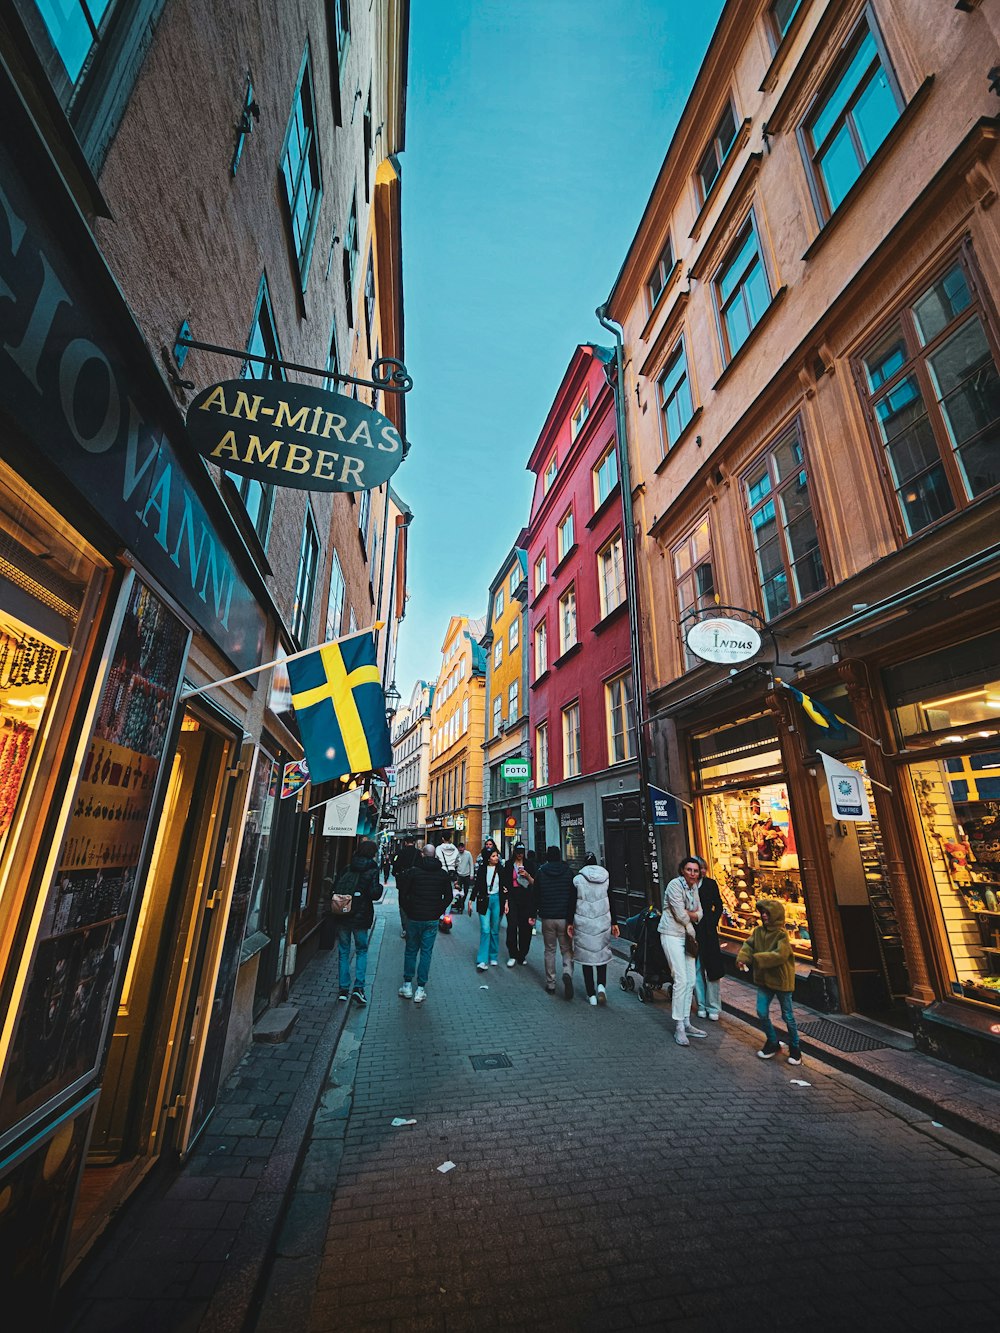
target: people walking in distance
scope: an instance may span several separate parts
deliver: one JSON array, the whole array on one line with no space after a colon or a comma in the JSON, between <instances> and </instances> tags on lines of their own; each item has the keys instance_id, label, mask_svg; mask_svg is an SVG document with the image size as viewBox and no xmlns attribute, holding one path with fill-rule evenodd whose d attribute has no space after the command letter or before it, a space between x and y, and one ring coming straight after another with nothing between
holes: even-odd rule
<instances>
[{"instance_id":1,"label":"people walking in distance","mask_svg":"<svg viewBox=\"0 0 1000 1333\"><path fill-rule=\"evenodd\" d=\"M481 850L475 861L474 874L478 873L481 866L487 862L490 853L495 850L499 850L494 840L489 836L484 842Z\"/></svg>"},{"instance_id":2,"label":"people walking in distance","mask_svg":"<svg viewBox=\"0 0 1000 1333\"><path fill-rule=\"evenodd\" d=\"M708 1033L692 1025L690 1015L698 950L696 926L703 916L698 891L702 876L701 866L695 857L686 857L679 863L677 876L669 881L664 890L663 905L658 931L673 980L671 1013L675 1026L674 1040L678 1045L689 1046L689 1037L704 1038Z\"/></svg>"},{"instance_id":3,"label":"people walking in distance","mask_svg":"<svg viewBox=\"0 0 1000 1333\"><path fill-rule=\"evenodd\" d=\"M476 964L478 971L486 971L488 966L498 966L499 932L501 918L508 912L507 891L504 885L499 853L495 848L477 872L474 885L475 903L480 920L480 936Z\"/></svg>"},{"instance_id":4,"label":"people walking in distance","mask_svg":"<svg viewBox=\"0 0 1000 1333\"><path fill-rule=\"evenodd\" d=\"M613 921L609 896L609 876L607 870L598 864L596 856L588 852L584 865L573 881L576 891L576 902L572 923L566 926L572 941L574 960L580 963L589 1004L593 1006L606 1003L607 965L612 956L611 939L619 935L619 928Z\"/></svg>"},{"instance_id":5,"label":"people walking in distance","mask_svg":"<svg viewBox=\"0 0 1000 1333\"><path fill-rule=\"evenodd\" d=\"M519 842L514 844L510 858L504 867L503 877L508 896L507 935L508 967L526 963L532 936L532 929L537 918L537 891L535 885L537 869L524 844Z\"/></svg>"},{"instance_id":6,"label":"people walking in distance","mask_svg":"<svg viewBox=\"0 0 1000 1333\"><path fill-rule=\"evenodd\" d=\"M406 835L392 863L392 871L397 887L401 933L402 938L406 938L406 917L403 906L402 884L407 874L416 860L417 852L414 835Z\"/></svg>"},{"instance_id":7,"label":"people walking in distance","mask_svg":"<svg viewBox=\"0 0 1000 1333\"><path fill-rule=\"evenodd\" d=\"M573 921L576 895L572 869L563 859L559 847L549 846L546 850L546 859L538 868L536 879L538 890L538 910L542 922L545 968L545 988L547 993L554 994L556 982L555 969L556 944L558 940L561 955L563 992L566 999L573 998L573 946L567 927Z\"/></svg>"},{"instance_id":8,"label":"people walking in distance","mask_svg":"<svg viewBox=\"0 0 1000 1333\"><path fill-rule=\"evenodd\" d=\"M437 857L453 882L457 872L457 865L459 853L452 840L451 832L446 832L436 850Z\"/></svg>"},{"instance_id":9,"label":"people walking in distance","mask_svg":"<svg viewBox=\"0 0 1000 1333\"><path fill-rule=\"evenodd\" d=\"M471 887L475 870L474 860L471 852L463 841L458 844L458 860L456 866L456 901L457 910L461 913L465 906Z\"/></svg>"},{"instance_id":10,"label":"people walking in distance","mask_svg":"<svg viewBox=\"0 0 1000 1333\"><path fill-rule=\"evenodd\" d=\"M374 903L382 898L384 887L379 881L375 842L364 838L358 844L349 866L332 881L326 880L331 892L331 909L338 924L339 978L339 1001L347 1001L349 997L362 1006L368 1002L365 988L370 931L374 921ZM355 964L353 989L351 985L351 958L353 942Z\"/></svg>"},{"instance_id":11,"label":"people walking in distance","mask_svg":"<svg viewBox=\"0 0 1000 1333\"><path fill-rule=\"evenodd\" d=\"M695 993L698 1017L718 1021L721 1011L720 984L724 968L718 933L718 927L723 911L723 904L719 887L715 879L707 875L708 865L702 857L696 857L702 873L699 891L699 899L703 914L695 929L698 948L695 977Z\"/></svg>"},{"instance_id":12,"label":"people walking in distance","mask_svg":"<svg viewBox=\"0 0 1000 1333\"><path fill-rule=\"evenodd\" d=\"M761 1059L770 1059L782 1049L770 1017L771 1000L778 997L781 1014L787 1029L789 1047L788 1064L801 1064L799 1037L793 1010L793 995L795 983L794 954L785 927L785 911L782 902L760 899L757 904L760 923L741 947L737 955L737 967L742 971L753 970L753 980L757 988L757 1015L762 1021L766 1040L764 1045L757 1053Z\"/></svg>"},{"instance_id":13,"label":"people walking in distance","mask_svg":"<svg viewBox=\"0 0 1000 1333\"><path fill-rule=\"evenodd\" d=\"M407 917L403 983L399 991L400 996L419 1004L425 1001L432 953L438 934L439 918L450 901L451 881L437 857L433 845L425 844L405 879L403 906ZM414 975L417 985L413 987Z\"/></svg>"}]
</instances>

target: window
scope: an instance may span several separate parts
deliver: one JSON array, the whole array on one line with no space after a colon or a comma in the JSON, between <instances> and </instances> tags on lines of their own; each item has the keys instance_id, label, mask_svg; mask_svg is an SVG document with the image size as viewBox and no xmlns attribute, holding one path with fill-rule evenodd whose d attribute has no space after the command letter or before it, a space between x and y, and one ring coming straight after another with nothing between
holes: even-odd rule
<instances>
[{"instance_id":1,"label":"window","mask_svg":"<svg viewBox=\"0 0 1000 1333\"><path fill-rule=\"evenodd\" d=\"M618 461L615 441L612 442L597 464L593 471L595 510L599 507L610 494L618 482Z\"/></svg>"},{"instance_id":2,"label":"window","mask_svg":"<svg viewBox=\"0 0 1000 1333\"><path fill-rule=\"evenodd\" d=\"M364 294L365 306L366 340L369 359L371 358L372 338L372 331L374 326L375 310L375 285L373 263L373 253L370 248L365 278Z\"/></svg>"},{"instance_id":3,"label":"window","mask_svg":"<svg viewBox=\"0 0 1000 1333\"><path fill-rule=\"evenodd\" d=\"M714 605L715 592L710 523L706 514L685 540L673 549L672 559L678 610L678 621L686 668L692 668L702 661L691 653L684 640L689 623L686 618L690 612L701 610Z\"/></svg>"},{"instance_id":4,"label":"window","mask_svg":"<svg viewBox=\"0 0 1000 1333\"><path fill-rule=\"evenodd\" d=\"M291 632L300 644L305 644L309 634L316 574L319 556L319 541L311 511L307 508L304 522L300 553L300 559L291 618Z\"/></svg>"},{"instance_id":5,"label":"window","mask_svg":"<svg viewBox=\"0 0 1000 1333\"><path fill-rule=\"evenodd\" d=\"M305 289L322 194L318 141L316 134L311 66L307 50L295 95L281 159L281 168L294 248L299 272L300 286Z\"/></svg>"},{"instance_id":6,"label":"window","mask_svg":"<svg viewBox=\"0 0 1000 1333\"><path fill-rule=\"evenodd\" d=\"M354 634L358 628L358 622L353 606L350 610L349 623L350 627L349 634Z\"/></svg>"},{"instance_id":7,"label":"window","mask_svg":"<svg viewBox=\"0 0 1000 1333\"><path fill-rule=\"evenodd\" d=\"M540 591L546 586L547 580L547 562L546 553L543 551L538 557L534 565L534 594L537 596Z\"/></svg>"},{"instance_id":8,"label":"window","mask_svg":"<svg viewBox=\"0 0 1000 1333\"><path fill-rule=\"evenodd\" d=\"M810 499L802 446L797 429L793 429L774 446L745 477L745 487L758 574L767 620L775 617L826 585L826 576Z\"/></svg>"},{"instance_id":9,"label":"window","mask_svg":"<svg viewBox=\"0 0 1000 1333\"><path fill-rule=\"evenodd\" d=\"M563 743L563 777L568 778L578 776L581 771L581 754L580 717L578 704L574 704L563 710L562 715Z\"/></svg>"},{"instance_id":10,"label":"window","mask_svg":"<svg viewBox=\"0 0 1000 1333\"><path fill-rule=\"evenodd\" d=\"M659 379L661 407L667 451L675 443L693 417L693 403L687 366L685 345L682 339L668 361L666 368Z\"/></svg>"},{"instance_id":11,"label":"window","mask_svg":"<svg viewBox=\"0 0 1000 1333\"><path fill-rule=\"evenodd\" d=\"M607 615L626 600L626 592L622 537L618 533L598 554L598 567L600 603L602 618Z\"/></svg>"},{"instance_id":12,"label":"window","mask_svg":"<svg viewBox=\"0 0 1000 1333\"><path fill-rule=\"evenodd\" d=\"M493 615L494 621L499 620L502 616L504 608L504 591L501 589L495 593Z\"/></svg>"},{"instance_id":13,"label":"window","mask_svg":"<svg viewBox=\"0 0 1000 1333\"><path fill-rule=\"evenodd\" d=\"M328 374L323 387L329 392L339 392L338 376L340 372L340 362L336 328L335 322L331 327L330 343L328 353L326 369Z\"/></svg>"},{"instance_id":14,"label":"window","mask_svg":"<svg viewBox=\"0 0 1000 1333\"><path fill-rule=\"evenodd\" d=\"M503 701L502 696L498 694L494 697L492 710L493 718L493 727L492 734L495 736L500 734L502 723L502 715Z\"/></svg>"},{"instance_id":15,"label":"window","mask_svg":"<svg viewBox=\"0 0 1000 1333\"><path fill-rule=\"evenodd\" d=\"M464 734L468 731L469 719L469 700L467 698L463 700L461 708L462 728L462 733Z\"/></svg>"},{"instance_id":16,"label":"window","mask_svg":"<svg viewBox=\"0 0 1000 1333\"><path fill-rule=\"evenodd\" d=\"M371 87L369 87L363 122L363 147L365 196L366 202L370 201L370 170L373 141L372 136L372 106Z\"/></svg>"},{"instance_id":17,"label":"window","mask_svg":"<svg viewBox=\"0 0 1000 1333\"><path fill-rule=\"evenodd\" d=\"M509 576L508 585L508 593L512 599L521 580L521 570L520 563L516 563Z\"/></svg>"},{"instance_id":18,"label":"window","mask_svg":"<svg viewBox=\"0 0 1000 1333\"><path fill-rule=\"evenodd\" d=\"M547 724L542 724L536 728L535 738L536 786L545 787L549 781L549 753Z\"/></svg>"},{"instance_id":19,"label":"window","mask_svg":"<svg viewBox=\"0 0 1000 1333\"><path fill-rule=\"evenodd\" d=\"M546 467L543 480L543 493L546 493L551 486L557 474L558 466L556 455L554 453Z\"/></svg>"},{"instance_id":20,"label":"window","mask_svg":"<svg viewBox=\"0 0 1000 1333\"><path fill-rule=\"evenodd\" d=\"M508 686L508 697L507 718L508 724L512 724L517 721L518 713L518 683L515 681Z\"/></svg>"},{"instance_id":21,"label":"window","mask_svg":"<svg viewBox=\"0 0 1000 1333\"><path fill-rule=\"evenodd\" d=\"M332 0L338 67L343 71L350 45L351 30L350 25L350 0Z\"/></svg>"},{"instance_id":22,"label":"window","mask_svg":"<svg viewBox=\"0 0 1000 1333\"><path fill-rule=\"evenodd\" d=\"M712 139L698 166L697 171L702 201L706 199L720 173L723 164L736 138L736 120L731 102L727 102L726 106L713 134Z\"/></svg>"},{"instance_id":23,"label":"window","mask_svg":"<svg viewBox=\"0 0 1000 1333\"><path fill-rule=\"evenodd\" d=\"M503 656L503 637L496 639L493 650L493 665L495 670L501 665Z\"/></svg>"},{"instance_id":24,"label":"window","mask_svg":"<svg viewBox=\"0 0 1000 1333\"><path fill-rule=\"evenodd\" d=\"M802 138L826 212L831 213L837 208L898 119L902 108L899 94L869 23L865 21L834 78L819 95L803 126Z\"/></svg>"},{"instance_id":25,"label":"window","mask_svg":"<svg viewBox=\"0 0 1000 1333\"><path fill-rule=\"evenodd\" d=\"M332 558L325 631L325 640L332 640L341 634L346 587L341 565L336 551L333 551Z\"/></svg>"},{"instance_id":26,"label":"window","mask_svg":"<svg viewBox=\"0 0 1000 1333\"><path fill-rule=\"evenodd\" d=\"M628 672L607 683L605 689L609 752L609 763L613 764L632 759L635 754L635 720L631 677Z\"/></svg>"},{"instance_id":27,"label":"window","mask_svg":"<svg viewBox=\"0 0 1000 1333\"><path fill-rule=\"evenodd\" d=\"M366 553L371 517L371 493L368 489L360 493L358 512L358 528L365 543Z\"/></svg>"},{"instance_id":28,"label":"window","mask_svg":"<svg viewBox=\"0 0 1000 1333\"><path fill-rule=\"evenodd\" d=\"M256 312L247 347L247 352L253 356L275 358L269 362L247 361L242 372L244 378L284 379L284 371L274 363L281 355L273 319L266 279L262 279ZM261 542L266 545L274 491L273 486L239 474L225 473L240 495L249 519Z\"/></svg>"},{"instance_id":29,"label":"window","mask_svg":"<svg viewBox=\"0 0 1000 1333\"><path fill-rule=\"evenodd\" d=\"M548 668L547 655L547 628L546 621L542 620L536 626L534 632L534 675L536 679L544 674Z\"/></svg>"},{"instance_id":30,"label":"window","mask_svg":"<svg viewBox=\"0 0 1000 1333\"><path fill-rule=\"evenodd\" d=\"M860 375L891 486L895 492L906 535L913 535L962 504L1000 485L1000 375L986 329L985 318L965 265L956 262L899 314L862 358Z\"/></svg>"},{"instance_id":31,"label":"window","mask_svg":"<svg viewBox=\"0 0 1000 1333\"><path fill-rule=\"evenodd\" d=\"M508 632L508 651L512 653L517 646L519 641L519 620L515 618L511 623Z\"/></svg>"},{"instance_id":32,"label":"window","mask_svg":"<svg viewBox=\"0 0 1000 1333\"><path fill-rule=\"evenodd\" d=\"M570 509L557 527L557 557L559 561L563 560L570 551L574 544L574 530L573 513Z\"/></svg>"},{"instance_id":33,"label":"window","mask_svg":"<svg viewBox=\"0 0 1000 1333\"><path fill-rule=\"evenodd\" d=\"M570 587L559 600L559 620L560 654L566 653L577 641L576 604L575 589Z\"/></svg>"},{"instance_id":34,"label":"window","mask_svg":"<svg viewBox=\"0 0 1000 1333\"><path fill-rule=\"evenodd\" d=\"M728 361L736 354L771 302L771 293L761 253L752 212L715 279L715 291L722 326L724 358Z\"/></svg>"},{"instance_id":35,"label":"window","mask_svg":"<svg viewBox=\"0 0 1000 1333\"><path fill-rule=\"evenodd\" d=\"M803 0L772 0L768 14L772 37L776 47L788 30L795 16L801 7Z\"/></svg>"},{"instance_id":36,"label":"window","mask_svg":"<svg viewBox=\"0 0 1000 1333\"><path fill-rule=\"evenodd\" d=\"M466 662L464 657L460 660L459 667L459 678L464 680L466 673Z\"/></svg>"},{"instance_id":37,"label":"window","mask_svg":"<svg viewBox=\"0 0 1000 1333\"><path fill-rule=\"evenodd\" d=\"M575 440L589 414L590 409L589 398L589 391L586 391L583 396L573 414L571 420L571 438Z\"/></svg>"},{"instance_id":38,"label":"window","mask_svg":"<svg viewBox=\"0 0 1000 1333\"><path fill-rule=\"evenodd\" d=\"M343 272L348 323L353 327L353 293L358 254L358 240L357 231L358 225L356 195L352 201L343 243Z\"/></svg>"},{"instance_id":39,"label":"window","mask_svg":"<svg viewBox=\"0 0 1000 1333\"><path fill-rule=\"evenodd\" d=\"M674 260L669 237L658 259L647 284L651 308L656 304L666 287L670 275L674 267Z\"/></svg>"}]
</instances>

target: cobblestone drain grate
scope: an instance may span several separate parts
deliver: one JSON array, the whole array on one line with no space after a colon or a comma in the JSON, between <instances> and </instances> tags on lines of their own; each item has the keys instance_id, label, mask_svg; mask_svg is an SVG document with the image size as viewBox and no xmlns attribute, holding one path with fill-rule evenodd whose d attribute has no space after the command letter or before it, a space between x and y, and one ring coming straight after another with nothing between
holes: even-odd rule
<instances>
[{"instance_id":1,"label":"cobblestone drain grate","mask_svg":"<svg viewBox=\"0 0 1000 1333\"><path fill-rule=\"evenodd\" d=\"M869 1051L888 1048L888 1044L839 1024L824 1020L799 1025L799 1031L836 1049L847 1052Z\"/></svg>"},{"instance_id":2,"label":"cobblestone drain grate","mask_svg":"<svg viewBox=\"0 0 1000 1333\"><path fill-rule=\"evenodd\" d=\"M508 1055L504 1053L492 1053L494 1054L473 1055L469 1057L474 1069L478 1071L512 1067L512 1063Z\"/></svg>"}]
</instances>

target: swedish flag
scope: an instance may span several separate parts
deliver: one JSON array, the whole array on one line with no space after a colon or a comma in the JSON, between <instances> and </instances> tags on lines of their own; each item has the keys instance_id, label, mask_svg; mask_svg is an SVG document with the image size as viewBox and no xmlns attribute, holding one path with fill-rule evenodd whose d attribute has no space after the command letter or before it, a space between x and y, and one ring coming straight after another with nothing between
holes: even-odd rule
<instances>
[{"instance_id":1,"label":"swedish flag","mask_svg":"<svg viewBox=\"0 0 1000 1333\"><path fill-rule=\"evenodd\" d=\"M308 655L287 661L294 710L312 782L323 783L350 773L366 772L392 764L392 750L385 712L386 705L378 668L373 637L368 631L334 643L323 645Z\"/></svg>"},{"instance_id":2,"label":"swedish flag","mask_svg":"<svg viewBox=\"0 0 1000 1333\"><path fill-rule=\"evenodd\" d=\"M816 725L826 729L841 731L848 725L845 720L822 704L780 678L774 678L795 696L806 713Z\"/></svg>"}]
</instances>

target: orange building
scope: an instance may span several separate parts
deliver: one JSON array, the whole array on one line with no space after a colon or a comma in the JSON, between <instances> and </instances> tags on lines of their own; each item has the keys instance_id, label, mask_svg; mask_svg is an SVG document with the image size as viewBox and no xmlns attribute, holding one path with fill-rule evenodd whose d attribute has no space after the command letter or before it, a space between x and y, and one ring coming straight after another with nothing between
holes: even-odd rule
<instances>
[{"instance_id":1,"label":"orange building","mask_svg":"<svg viewBox=\"0 0 1000 1333\"><path fill-rule=\"evenodd\" d=\"M437 844L449 833L456 844L463 841L477 854L482 844L483 753L485 684L485 655L479 641L485 629L484 620L453 615L442 644L442 664L434 692L431 716L431 741L426 837Z\"/></svg>"},{"instance_id":2,"label":"orange building","mask_svg":"<svg viewBox=\"0 0 1000 1333\"><path fill-rule=\"evenodd\" d=\"M985 1072L1000 1073L1000 911L1000 634L1000 551L996 539L1000 485L1000 249L995 212L1000 176L1000 104L986 74L1000 31L997 5L916 0L731 0L727 3L605 310L622 328L647 695L661 782L694 806L672 849L699 848L724 891L726 948L733 950L751 922L758 894L785 898L796 950L799 995L821 1008L856 1010L914 1030L919 1042ZM742 663L711 664L688 646L689 627L724 611L761 635L761 650ZM819 751L865 770L870 820L835 818ZM816 726L782 678L848 721L842 729Z\"/></svg>"},{"instance_id":3,"label":"orange building","mask_svg":"<svg viewBox=\"0 0 1000 1333\"><path fill-rule=\"evenodd\" d=\"M500 567L490 587L485 632L481 642L486 654L486 694L483 787L483 827L507 858L515 840L528 841L527 796L530 789L530 749L528 731L527 664L524 648L527 630L527 553L521 546L523 531Z\"/></svg>"}]
</instances>

